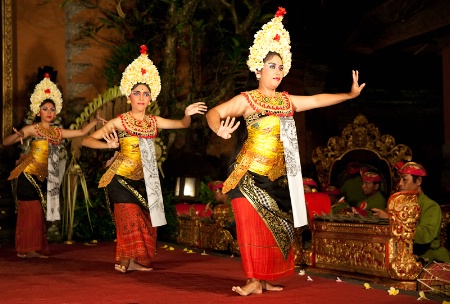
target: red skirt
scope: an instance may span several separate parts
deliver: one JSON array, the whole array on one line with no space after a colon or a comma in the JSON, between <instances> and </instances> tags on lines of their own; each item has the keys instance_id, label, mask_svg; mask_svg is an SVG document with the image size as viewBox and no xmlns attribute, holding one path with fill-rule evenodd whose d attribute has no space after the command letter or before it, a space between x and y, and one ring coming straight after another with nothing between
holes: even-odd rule
<instances>
[{"instance_id":1,"label":"red skirt","mask_svg":"<svg viewBox=\"0 0 450 304\"><path fill-rule=\"evenodd\" d=\"M15 242L16 252L23 254L34 251L38 252L45 255L49 253L49 249L47 237L46 225L43 211L41 203L39 200L25 201L18 200L18 210L16 227Z\"/></svg>"},{"instance_id":2,"label":"red skirt","mask_svg":"<svg viewBox=\"0 0 450 304\"><path fill-rule=\"evenodd\" d=\"M119 262L125 260L134 258L136 262L146 267L150 267L151 262L154 257L156 249L157 228L152 226L149 213L143 211L138 205L130 203L114 203L114 213L116 228L116 235L117 239L116 250L116 261Z\"/></svg>"},{"instance_id":3,"label":"red skirt","mask_svg":"<svg viewBox=\"0 0 450 304\"><path fill-rule=\"evenodd\" d=\"M283 255L276 242L272 234L264 222L254 208L246 198L239 197L232 200L232 204L237 230L237 236L243 267L247 278L253 278L263 280L274 280L294 274L294 256L292 246L286 261L283 257Z\"/></svg>"}]
</instances>

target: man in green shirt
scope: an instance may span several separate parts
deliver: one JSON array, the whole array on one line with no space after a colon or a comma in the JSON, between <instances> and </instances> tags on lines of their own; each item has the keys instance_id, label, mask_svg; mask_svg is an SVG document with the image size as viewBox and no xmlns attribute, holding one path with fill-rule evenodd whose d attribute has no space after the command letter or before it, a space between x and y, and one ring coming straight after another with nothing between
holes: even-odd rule
<instances>
[{"instance_id":1,"label":"man in green shirt","mask_svg":"<svg viewBox=\"0 0 450 304\"><path fill-rule=\"evenodd\" d=\"M386 207L386 200L379 190L382 182L382 177L381 173L374 169L367 169L369 170L362 171L361 175L363 183L361 187L363 193L366 197L366 199L358 203L357 207L352 207L353 213L358 214L365 216L372 216L372 208L385 209Z\"/></svg>"},{"instance_id":2,"label":"man in green shirt","mask_svg":"<svg viewBox=\"0 0 450 304\"><path fill-rule=\"evenodd\" d=\"M440 234L442 214L440 206L434 201L424 194L422 187L423 179L427 174L425 168L420 164L412 162L408 162L403 165L399 172L401 176L398 186L399 191L415 191L419 192L418 203L421 211L419 220L416 229L413 248L413 253L418 256L427 260L450 263L450 254L448 250L440 245ZM389 218L387 212L383 209L373 208L374 215L384 218Z\"/></svg>"},{"instance_id":3,"label":"man in green shirt","mask_svg":"<svg viewBox=\"0 0 450 304\"><path fill-rule=\"evenodd\" d=\"M350 162L346 167L347 178L340 190L345 197L345 202L349 205L353 207L357 206L358 203L362 201L366 198L362 190L362 178L360 172L360 165L356 162Z\"/></svg>"}]
</instances>

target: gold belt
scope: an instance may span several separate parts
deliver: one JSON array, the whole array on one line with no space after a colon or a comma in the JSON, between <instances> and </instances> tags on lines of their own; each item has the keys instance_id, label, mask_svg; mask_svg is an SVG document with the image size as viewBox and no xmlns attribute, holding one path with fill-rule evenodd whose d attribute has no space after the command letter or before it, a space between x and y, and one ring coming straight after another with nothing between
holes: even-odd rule
<instances>
[{"instance_id":1,"label":"gold belt","mask_svg":"<svg viewBox=\"0 0 450 304\"><path fill-rule=\"evenodd\" d=\"M250 168L252 172L265 176L267 176L272 181L286 174L286 168L284 160L284 156L282 152L276 157L270 157L272 158L265 157L253 151L243 148L237 159L237 164L233 171L224 183L222 190L223 193L226 193L231 190L235 188L241 179ZM263 166L269 168L264 171Z\"/></svg>"}]
</instances>

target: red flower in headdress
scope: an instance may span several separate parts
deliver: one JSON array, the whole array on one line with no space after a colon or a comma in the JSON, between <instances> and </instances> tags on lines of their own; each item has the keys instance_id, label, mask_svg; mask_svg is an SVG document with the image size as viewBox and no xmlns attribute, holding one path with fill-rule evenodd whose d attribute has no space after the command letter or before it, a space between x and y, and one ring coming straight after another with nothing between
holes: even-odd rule
<instances>
[{"instance_id":1,"label":"red flower in headdress","mask_svg":"<svg viewBox=\"0 0 450 304\"><path fill-rule=\"evenodd\" d=\"M50 89L46 89L45 88L44 93L49 94L51 93L51 90Z\"/></svg>"},{"instance_id":2,"label":"red flower in headdress","mask_svg":"<svg viewBox=\"0 0 450 304\"><path fill-rule=\"evenodd\" d=\"M275 17L279 17L284 15L286 14L286 10L282 7L278 7L278 11L276 12Z\"/></svg>"},{"instance_id":3,"label":"red flower in headdress","mask_svg":"<svg viewBox=\"0 0 450 304\"><path fill-rule=\"evenodd\" d=\"M142 75L145 75L147 71L145 70L147 69L141 68L141 71Z\"/></svg>"},{"instance_id":4,"label":"red flower in headdress","mask_svg":"<svg viewBox=\"0 0 450 304\"><path fill-rule=\"evenodd\" d=\"M50 78L50 74L49 73L45 73L44 76L44 78Z\"/></svg>"},{"instance_id":5,"label":"red flower in headdress","mask_svg":"<svg viewBox=\"0 0 450 304\"><path fill-rule=\"evenodd\" d=\"M280 40L280 35L276 34L276 35L273 39L273 40L278 41Z\"/></svg>"},{"instance_id":6,"label":"red flower in headdress","mask_svg":"<svg viewBox=\"0 0 450 304\"><path fill-rule=\"evenodd\" d=\"M141 45L140 48L140 53L143 55L147 55L147 50L148 50L146 46L145 45Z\"/></svg>"}]
</instances>

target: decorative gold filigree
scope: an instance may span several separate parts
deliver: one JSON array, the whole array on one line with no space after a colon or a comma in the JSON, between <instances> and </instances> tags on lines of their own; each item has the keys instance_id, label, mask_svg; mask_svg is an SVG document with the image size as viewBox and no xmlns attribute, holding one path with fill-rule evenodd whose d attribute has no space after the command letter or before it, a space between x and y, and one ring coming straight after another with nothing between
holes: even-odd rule
<instances>
[{"instance_id":1,"label":"decorative gold filigree","mask_svg":"<svg viewBox=\"0 0 450 304\"><path fill-rule=\"evenodd\" d=\"M406 280L415 280L422 269L421 263L416 262L416 258L413 252L413 244L416 227L420 214L420 208L418 204L418 193L413 191L403 191L391 195L388 202L388 210L392 237L389 242L389 255L390 265L389 272L392 278Z\"/></svg>"},{"instance_id":2,"label":"decorative gold filigree","mask_svg":"<svg viewBox=\"0 0 450 304\"><path fill-rule=\"evenodd\" d=\"M342 235L342 237L330 236L326 238L319 237L314 240L315 246L314 250L315 266L319 268L333 269L334 270L364 274L381 277L389 277L386 268L386 247L385 238L381 237L370 241L362 235L358 237L350 235Z\"/></svg>"},{"instance_id":3,"label":"decorative gold filigree","mask_svg":"<svg viewBox=\"0 0 450 304\"><path fill-rule=\"evenodd\" d=\"M397 280L410 281L416 279L422 268L420 263L416 262L416 258L413 253L413 243L416 225L420 215L417 192L396 192L391 196L388 203L388 209L390 224L369 224L316 221L312 223L313 241L313 256L316 267L378 276Z\"/></svg>"},{"instance_id":4,"label":"decorative gold filigree","mask_svg":"<svg viewBox=\"0 0 450 304\"><path fill-rule=\"evenodd\" d=\"M199 246L199 224L198 220L194 219L185 219L179 218L179 233L177 239L177 243L195 247Z\"/></svg>"},{"instance_id":5,"label":"decorative gold filigree","mask_svg":"<svg viewBox=\"0 0 450 304\"><path fill-rule=\"evenodd\" d=\"M321 184L329 184L331 170L334 163L348 152L354 150L369 150L377 154L389 164L396 164L401 161L410 161L412 158L412 150L407 146L402 144L396 145L394 137L390 135L381 135L379 129L373 124L368 122L367 118L363 115L359 114L352 123L346 126L343 130L340 136L331 137L328 141L327 146L320 146L315 149L312 154L312 159L317 171L319 180ZM395 171L391 169L391 178L395 178Z\"/></svg>"},{"instance_id":6,"label":"decorative gold filigree","mask_svg":"<svg viewBox=\"0 0 450 304\"><path fill-rule=\"evenodd\" d=\"M316 267L349 272L353 272L372 275L389 278L389 274L386 268L388 264L386 262L386 248L390 238L390 232L389 225L346 223L313 221L313 255Z\"/></svg>"},{"instance_id":7,"label":"decorative gold filigree","mask_svg":"<svg viewBox=\"0 0 450 304\"><path fill-rule=\"evenodd\" d=\"M12 0L4 0L2 3L2 14L1 18L2 24L2 98L3 102L2 107L2 139L11 134L12 129L13 107L12 109L13 101L13 81L14 77L13 64L13 17Z\"/></svg>"}]
</instances>

